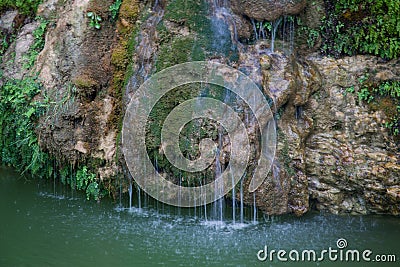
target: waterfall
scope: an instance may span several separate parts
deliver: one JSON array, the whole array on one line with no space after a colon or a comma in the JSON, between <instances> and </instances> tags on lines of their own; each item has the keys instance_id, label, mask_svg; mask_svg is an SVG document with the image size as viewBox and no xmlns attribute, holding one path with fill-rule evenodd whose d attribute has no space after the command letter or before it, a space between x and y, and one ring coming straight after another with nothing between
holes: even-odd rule
<instances>
[{"instance_id":1,"label":"waterfall","mask_svg":"<svg viewBox=\"0 0 400 267\"><path fill-rule=\"evenodd\" d=\"M236 208L235 191L235 186L234 177L235 176L231 175L232 181L232 220L234 224L235 222L236 212Z\"/></svg>"},{"instance_id":2,"label":"waterfall","mask_svg":"<svg viewBox=\"0 0 400 267\"><path fill-rule=\"evenodd\" d=\"M253 192L253 223L256 224L257 222L257 213L256 198L256 192Z\"/></svg>"},{"instance_id":3,"label":"waterfall","mask_svg":"<svg viewBox=\"0 0 400 267\"><path fill-rule=\"evenodd\" d=\"M253 29L255 36L256 40L259 40L259 36L257 30L256 24L254 19L252 18L251 17L251 21L253 28Z\"/></svg>"},{"instance_id":4,"label":"waterfall","mask_svg":"<svg viewBox=\"0 0 400 267\"><path fill-rule=\"evenodd\" d=\"M242 178L240 182L240 222L243 223L244 219L244 211L243 194L243 186L244 178Z\"/></svg>"},{"instance_id":5,"label":"waterfall","mask_svg":"<svg viewBox=\"0 0 400 267\"><path fill-rule=\"evenodd\" d=\"M219 144L217 148L216 154L215 165L215 193L214 191L216 201L214 202L213 207L213 215L214 219L221 221L223 221L223 209L224 199L223 195L224 187L223 180L221 179L222 169L220 159L220 154L222 147L222 131L219 127L218 132L218 140Z\"/></svg>"},{"instance_id":6,"label":"waterfall","mask_svg":"<svg viewBox=\"0 0 400 267\"><path fill-rule=\"evenodd\" d=\"M138 201L138 207L140 211L141 209L141 190L139 186L137 186Z\"/></svg>"},{"instance_id":7,"label":"waterfall","mask_svg":"<svg viewBox=\"0 0 400 267\"><path fill-rule=\"evenodd\" d=\"M282 20L282 17L279 17L279 18L273 21L272 23L271 40L271 52L274 53L274 45L276 37L277 30Z\"/></svg>"},{"instance_id":8,"label":"waterfall","mask_svg":"<svg viewBox=\"0 0 400 267\"><path fill-rule=\"evenodd\" d=\"M130 79L127 84L124 97L127 104L137 89L150 75L153 71L153 67L155 59L154 56L157 50L156 45L154 41L156 38L156 27L162 19L164 14L164 11L158 3L157 1L154 7L153 6L153 11L147 20L142 24L140 32L137 38L137 45L135 49L136 52L134 60L136 64L135 63L134 75Z\"/></svg>"},{"instance_id":9,"label":"waterfall","mask_svg":"<svg viewBox=\"0 0 400 267\"><path fill-rule=\"evenodd\" d=\"M296 120L299 120L303 118L303 107L301 106L296 106L296 112L295 114Z\"/></svg>"},{"instance_id":10,"label":"waterfall","mask_svg":"<svg viewBox=\"0 0 400 267\"><path fill-rule=\"evenodd\" d=\"M129 179L129 208L131 211L132 207L132 192L133 194L132 189L132 179Z\"/></svg>"}]
</instances>

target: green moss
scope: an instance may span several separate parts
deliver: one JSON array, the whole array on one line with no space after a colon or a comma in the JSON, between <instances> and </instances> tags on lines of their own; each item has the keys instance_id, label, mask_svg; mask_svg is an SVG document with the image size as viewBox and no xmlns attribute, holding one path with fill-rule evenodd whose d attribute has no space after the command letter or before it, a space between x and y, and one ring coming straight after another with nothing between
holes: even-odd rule
<instances>
[{"instance_id":1,"label":"green moss","mask_svg":"<svg viewBox=\"0 0 400 267\"><path fill-rule=\"evenodd\" d=\"M186 62L191 61L192 52L194 47L194 39L189 37L180 37L182 38L177 38L173 40L170 44L166 44L161 46L160 50L156 64L156 68L158 71L174 65ZM201 49L200 51L197 51L196 55L202 53Z\"/></svg>"},{"instance_id":2,"label":"green moss","mask_svg":"<svg viewBox=\"0 0 400 267\"><path fill-rule=\"evenodd\" d=\"M81 75L74 79L73 84L77 87L81 89L89 89L97 86L97 82L92 78L86 75Z\"/></svg>"},{"instance_id":3,"label":"green moss","mask_svg":"<svg viewBox=\"0 0 400 267\"><path fill-rule=\"evenodd\" d=\"M279 140L283 140L283 146L279 153L278 157L280 162L283 163L284 168L286 172L289 176L291 176L295 175L295 171L291 165L292 161L289 154L289 145L286 137L282 130L278 128L278 130L277 132Z\"/></svg>"},{"instance_id":4,"label":"green moss","mask_svg":"<svg viewBox=\"0 0 400 267\"><path fill-rule=\"evenodd\" d=\"M128 65L128 60L127 45L127 41L122 41L115 49L114 47L111 57L111 62L116 69L119 70L125 70L127 63Z\"/></svg>"},{"instance_id":5,"label":"green moss","mask_svg":"<svg viewBox=\"0 0 400 267\"><path fill-rule=\"evenodd\" d=\"M42 2L42 0L3 0L1 1L0 2L0 11L3 11L7 9L16 9L21 13L25 15L35 16L38 7Z\"/></svg>"},{"instance_id":6,"label":"green moss","mask_svg":"<svg viewBox=\"0 0 400 267\"><path fill-rule=\"evenodd\" d=\"M212 167L200 173L191 173L182 171L170 164L164 154L160 153L161 139L161 132L162 126L166 118L173 108L187 100L205 94L209 97L223 101L225 96L222 92L221 87L215 86L207 86L196 83L181 86L170 91L158 102L152 110L146 128L146 146L149 157L152 162L157 162L157 169L162 173L166 173L171 181L177 183L182 177L181 184L184 186L194 185L198 186L210 182L214 177ZM183 155L188 158L195 159L200 155L198 145L200 140L206 138L210 138L216 142L218 138L218 131L216 121L206 120L195 120L185 125L180 133L179 144Z\"/></svg>"},{"instance_id":7,"label":"green moss","mask_svg":"<svg viewBox=\"0 0 400 267\"><path fill-rule=\"evenodd\" d=\"M201 33L206 31L210 28L209 21L207 18L208 12L208 7L206 2L202 0L173 0L168 2L165 12L164 19L169 20L188 27L192 31Z\"/></svg>"},{"instance_id":8,"label":"green moss","mask_svg":"<svg viewBox=\"0 0 400 267\"><path fill-rule=\"evenodd\" d=\"M173 65L189 61L200 61L211 57L220 56L232 61L238 61L238 56L237 49L232 44L230 35L222 36L218 33L213 33L213 24L209 17L209 10L207 2L203 0L174 0L168 2L165 11L164 20L172 21L188 29L189 31L189 36L175 36L164 26L162 22L157 26L159 41L161 44L156 64L156 70L158 71ZM224 32L229 33L229 27L222 20L213 22L219 23L218 27L225 27Z\"/></svg>"}]
</instances>

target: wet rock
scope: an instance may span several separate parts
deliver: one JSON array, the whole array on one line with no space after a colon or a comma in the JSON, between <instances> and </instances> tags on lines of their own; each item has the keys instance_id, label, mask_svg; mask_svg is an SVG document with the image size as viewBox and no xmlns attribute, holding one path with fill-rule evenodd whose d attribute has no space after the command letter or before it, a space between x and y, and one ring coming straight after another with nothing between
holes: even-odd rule
<instances>
[{"instance_id":1,"label":"wet rock","mask_svg":"<svg viewBox=\"0 0 400 267\"><path fill-rule=\"evenodd\" d=\"M37 22L33 22L23 26L19 32L15 41L11 45L3 56L1 66L3 70L3 77L10 79L21 79L29 72L27 68L23 66L27 65L28 58L27 60L29 50L35 40L33 35L33 31L38 27L39 23Z\"/></svg>"},{"instance_id":2,"label":"wet rock","mask_svg":"<svg viewBox=\"0 0 400 267\"><path fill-rule=\"evenodd\" d=\"M311 94L318 90L321 86L321 77L317 68L310 62L306 60L300 61L291 56L286 56L284 53L278 52L266 55L263 55L260 59L261 68L263 76L263 86L266 94L274 99L274 105L276 110L282 106L294 95L293 105L297 106L303 106L308 100Z\"/></svg>"},{"instance_id":3,"label":"wet rock","mask_svg":"<svg viewBox=\"0 0 400 267\"><path fill-rule=\"evenodd\" d=\"M48 1L44 1L38 6L37 15L42 17L48 20L53 19L57 14L57 5L62 1L58 0L46 0Z\"/></svg>"},{"instance_id":4,"label":"wet rock","mask_svg":"<svg viewBox=\"0 0 400 267\"><path fill-rule=\"evenodd\" d=\"M9 11L4 13L0 18L0 30L7 33L11 33L13 31L14 27L14 22L16 19L18 15L18 11L14 10L13 11Z\"/></svg>"},{"instance_id":5,"label":"wet rock","mask_svg":"<svg viewBox=\"0 0 400 267\"><path fill-rule=\"evenodd\" d=\"M321 74L324 85L317 93L313 94L305 107L306 112L311 115L314 121L313 130L305 144L305 150L306 174L309 180L309 192L318 209L325 210L335 213L350 213L355 214L380 213L399 214L399 201L396 197L395 190L388 189L398 184L400 175L399 166L398 146L386 129L381 125L386 115L380 111L370 111L369 106L359 102L357 94L344 93L346 87L353 86L357 88L358 84L357 79L371 68L375 68L379 74L383 70L392 73L399 73L399 67L393 62L386 64L378 63L378 58L367 56L359 56L335 60L327 58L311 57L307 59L316 65Z\"/></svg>"},{"instance_id":6,"label":"wet rock","mask_svg":"<svg viewBox=\"0 0 400 267\"><path fill-rule=\"evenodd\" d=\"M66 1L48 0L39 6L38 14L52 21L46 34L45 47L39 55L35 67L43 84L43 90L54 104L49 108L49 112L39 122L38 130L40 137L41 147L61 161L73 164L90 159L105 162L101 167L108 170L101 173L102 180L115 167L116 135L115 129L110 126L116 107L115 99L109 94L108 87L112 78L111 56L110 52L115 42L115 23L104 18L109 14L108 7L113 1L78 1L72 0ZM101 30L96 30L90 27L86 13L91 10L102 16Z\"/></svg>"},{"instance_id":7,"label":"wet rock","mask_svg":"<svg viewBox=\"0 0 400 267\"><path fill-rule=\"evenodd\" d=\"M231 3L233 11L237 14L245 15L250 18L253 18L259 21L263 21L265 20L272 21L278 18L283 15L292 15L300 13L304 8L307 1L303 0L289 0L291 1L283 0L232 0Z\"/></svg>"},{"instance_id":8,"label":"wet rock","mask_svg":"<svg viewBox=\"0 0 400 267\"><path fill-rule=\"evenodd\" d=\"M87 154L88 152L88 144L86 142L78 141L75 146L74 149L84 154Z\"/></svg>"},{"instance_id":9,"label":"wet rock","mask_svg":"<svg viewBox=\"0 0 400 267\"><path fill-rule=\"evenodd\" d=\"M236 38L241 41L246 41L250 39L251 37L252 32L253 32L251 23L242 16L240 16L235 14L231 14L232 18L234 27L233 32L236 33Z\"/></svg>"}]
</instances>

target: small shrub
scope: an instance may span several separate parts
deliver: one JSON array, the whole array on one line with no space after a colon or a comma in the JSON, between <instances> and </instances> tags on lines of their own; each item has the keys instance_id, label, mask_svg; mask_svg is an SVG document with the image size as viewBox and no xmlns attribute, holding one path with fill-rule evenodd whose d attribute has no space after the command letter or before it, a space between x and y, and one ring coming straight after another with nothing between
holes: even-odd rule
<instances>
[{"instance_id":1,"label":"small shrub","mask_svg":"<svg viewBox=\"0 0 400 267\"><path fill-rule=\"evenodd\" d=\"M116 20L118 16L119 10L121 6L122 2L122 0L116 0L109 8L110 13L111 11L111 16L113 20Z\"/></svg>"},{"instance_id":2,"label":"small shrub","mask_svg":"<svg viewBox=\"0 0 400 267\"><path fill-rule=\"evenodd\" d=\"M97 182L96 174L89 172L87 166L84 166L76 172L76 188L79 190L83 190L85 191L87 200L89 200L92 196L95 200L99 200L99 196L100 190L99 185Z\"/></svg>"},{"instance_id":3,"label":"small shrub","mask_svg":"<svg viewBox=\"0 0 400 267\"><path fill-rule=\"evenodd\" d=\"M94 12L88 12L87 15L90 20L89 25L91 25L89 26L98 30L101 29L101 25L102 19L99 15Z\"/></svg>"}]
</instances>

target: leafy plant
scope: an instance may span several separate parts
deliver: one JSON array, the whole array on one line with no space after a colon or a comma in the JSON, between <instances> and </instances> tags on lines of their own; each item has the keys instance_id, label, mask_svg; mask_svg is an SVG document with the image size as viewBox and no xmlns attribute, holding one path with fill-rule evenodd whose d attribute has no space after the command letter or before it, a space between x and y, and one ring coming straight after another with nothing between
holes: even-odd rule
<instances>
[{"instance_id":1,"label":"leafy plant","mask_svg":"<svg viewBox=\"0 0 400 267\"><path fill-rule=\"evenodd\" d=\"M373 99L374 101L374 98L367 87L362 87L360 91L356 94L358 94L359 101L362 101L363 100L368 102L369 104Z\"/></svg>"},{"instance_id":2,"label":"leafy plant","mask_svg":"<svg viewBox=\"0 0 400 267\"><path fill-rule=\"evenodd\" d=\"M34 42L30 48L29 47L29 51L27 54L24 58L25 62L23 66L23 67L27 69L31 68L34 64L38 55L43 48L45 44L45 40L44 36L47 29L48 21L40 17L36 18L38 19L40 23L38 27L33 31Z\"/></svg>"},{"instance_id":3,"label":"leafy plant","mask_svg":"<svg viewBox=\"0 0 400 267\"><path fill-rule=\"evenodd\" d=\"M45 176L48 176L48 166L46 166L49 159L48 155L41 151L35 131L35 124L39 117L44 114L48 106L47 100L39 101L33 101L33 99L40 91L40 85L35 78L28 77L22 80L9 80L1 87L0 100L0 111L2 115L0 118L0 135L1 141L0 145L1 159L3 163L14 167L22 173L28 173L33 175L41 173Z\"/></svg>"},{"instance_id":4,"label":"leafy plant","mask_svg":"<svg viewBox=\"0 0 400 267\"><path fill-rule=\"evenodd\" d=\"M321 27L321 31L323 39L322 52L338 57L344 55L352 55L357 53L378 55L383 58L388 59L397 58L400 54L400 4L398 0L339 0L331 1L325 0L326 14Z\"/></svg>"},{"instance_id":5,"label":"leafy plant","mask_svg":"<svg viewBox=\"0 0 400 267\"><path fill-rule=\"evenodd\" d=\"M89 23L90 27L94 28L98 30L101 29L101 25L102 19L99 15L94 12L88 12L87 15L89 17L90 21Z\"/></svg>"},{"instance_id":6,"label":"leafy plant","mask_svg":"<svg viewBox=\"0 0 400 267\"><path fill-rule=\"evenodd\" d=\"M99 185L97 182L96 174L89 172L87 166L83 166L82 169L78 170L76 174L76 188L79 190L83 190L86 192L86 196L87 200L89 200L91 196L96 200L98 200L100 191Z\"/></svg>"},{"instance_id":7,"label":"leafy plant","mask_svg":"<svg viewBox=\"0 0 400 267\"><path fill-rule=\"evenodd\" d=\"M18 9L19 12L25 15L30 15L34 16L40 3L42 3L42 0L3 0L1 1L0 2L0 11L5 10L9 8Z\"/></svg>"},{"instance_id":8,"label":"leafy plant","mask_svg":"<svg viewBox=\"0 0 400 267\"><path fill-rule=\"evenodd\" d=\"M109 11L111 12L112 19L115 20L118 16L119 10L122 3L122 0L117 0L109 7Z\"/></svg>"},{"instance_id":9,"label":"leafy plant","mask_svg":"<svg viewBox=\"0 0 400 267\"><path fill-rule=\"evenodd\" d=\"M387 117L388 121L385 122L384 126L390 129L394 135L400 135L400 81L385 81L378 84L374 83L368 74L364 74L358 79L359 83L359 90L356 92L360 102L363 101L367 102L372 108L376 110L378 109L384 111ZM352 86L348 88L347 87L346 92L351 93L355 93L356 91L354 86Z\"/></svg>"}]
</instances>

